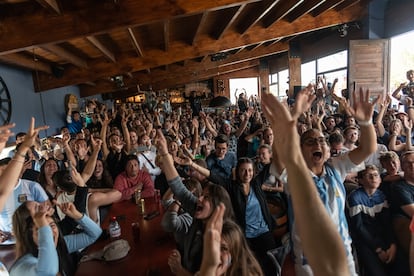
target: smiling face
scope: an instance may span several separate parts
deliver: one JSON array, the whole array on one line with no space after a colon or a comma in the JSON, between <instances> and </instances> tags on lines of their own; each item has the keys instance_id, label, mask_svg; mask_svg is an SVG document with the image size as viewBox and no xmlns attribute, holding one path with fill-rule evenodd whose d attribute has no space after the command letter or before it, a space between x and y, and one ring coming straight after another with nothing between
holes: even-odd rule
<instances>
[{"instance_id":1,"label":"smiling face","mask_svg":"<svg viewBox=\"0 0 414 276\"><path fill-rule=\"evenodd\" d=\"M254 175L253 163L249 163L245 162L247 163L243 163L238 166L238 171L237 171L239 179L239 180L242 184L246 183L250 183Z\"/></svg>"},{"instance_id":2,"label":"smiling face","mask_svg":"<svg viewBox=\"0 0 414 276\"><path fill-rule=\"evenodd\" d=\"M56 171L58 171L58 167L57 162L52 159L50 159L45 162L44 167L45 176L49 178L51 178Z\"/></svg>"},{"instance_id":3,"label":"smiling face","mask_svg":"<svg viewBox=\"0 0 414 276\"><path fill-rule=\"evenodd\" d=\"M104 167L102 160L98 160L97 159L95 168L94 172L94 176L98 179L101 179L103 174L104 169L103 165Z\"/></svg>"},{"instance_id":4,"label":"smiling face","mask_svg":"<svg viewBox=\"0 0 414 276\"><path fill-rule=\"evenodd\" d=\"M330 149L323 134L319 130L313 129L304 133L301 138L301 150L308 168L312 168L316 167L317 168L322 169L323 165L330 156Z\"/></svg>"},{"instance_id":5,"label":"smiling face","mask_svg":"<svg viewBox=\"0 0 414 276\"><path fill-rule=\"evenodd\" d=\"M259 148L258 153L259 161L264 164L268 164L272 161L271 160L272 155L268 148L264 147L260 147L262 148Z\"/></svg>"}]
</instances>

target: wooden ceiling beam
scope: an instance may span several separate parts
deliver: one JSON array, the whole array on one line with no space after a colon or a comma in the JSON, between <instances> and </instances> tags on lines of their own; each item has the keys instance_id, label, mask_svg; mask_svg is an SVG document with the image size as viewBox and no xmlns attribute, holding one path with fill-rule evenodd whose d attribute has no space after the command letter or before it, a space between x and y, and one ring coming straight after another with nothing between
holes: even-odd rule
<instances>
[{"instance_id":1,"label":"wooden ceiling beam","mask_svg":"<svg viewBox=\"0 0 414 276\"><path fill-rule=\"evenodd\" d=\"M327 0L308 0L304 2L298 7L298 8L294 10L286 16L287 20L290 22L292 22L305 14L309 13L320 5L324 3Z\"/></svg>"},{"instance_id":2,"label":"wooden ceiling beam","mask_svg":"<svg viewBox=\"0 0 414 276\"><path fill-rule=\"evenodd\" d=\"M198 37L201 32L202 28L206 22L209 13L207 12L203 12L197 27L195 32L193 36L191 45L195 45L196 41Z\"/></svg>"},{"instance_id":3,"label":"wooden ceiling beam","mask_svg":"<svg viewBox=\"0 0 414 276\"><path fill-rule=\"evenodd\" d=\"M346 0L327 0L322 4L320 5L315 9L311 12L312 16L314 16L314 17L318 16L326 11L327 11L334 8L338 5L342 3L342 2Z\"/></svg>"},{"instance_id":4,"label":"wooden ceiling beam","mask_svg":"<svg viewBox=\"0 0 414 276\"><path fill-rule=\"evenodd\" d=\"M170 27L169 20L164 20L163 24L163 28L164 46L164 50L167 52L169 50L170 40Z\"/></svg>"},{"instance_id":5,"label":"wooden ceiling beam","mask_svg":"<svg viewBox=\"0 0 414 276\"><path fill-rule=\"evenodd\" d=\"M94 61L89 62L90 68L95 68L92 70L66 68L64 76L59 79L50 79L48 75L40 76L41 87L48 89L65 86L115 75L120 74L126 71L130 72L134 72L146 69L165 65L183 60L238 48L245 46L259 43L263 41L269 41L279 37L286 37L319 29L337 25L344 22L348 22L358 20L366 12L361 10L356 5L348 9L342 10L340 14L333 10L327 11L322 17L314 18L309 15L303 16L294 22L290 23L282 20L266 29L259 26L252 27L245 35L241 36L239 34L230 32L221 39L219 44L210 37L206 36L199 39L197 45L193 46L187 44L183 42L178 41L171 43L169 52L165 52L158 50L147 50L145 58L138 58L124 55L120 55L116 64L107 63L99 59Z\"/></svg>"},{"instance_id":6,"label":"wooden ceiling beam","mask_svg":"<svg viewBox=\"0 0 414 276\"><path fill-rule=\"evenodd\" d=\"M132 28L127 28L127 31L133 45L135 50L136 50L138 57L143 57L144 55L139 43L138 44L138 40L137 40L134 32Z\"/></svg>"},{"instance_id":7,"label":"wooden ceiling beam","mask_svg":"<svg viewBox=\"0 0 414 276\"><path fill-rule=\"evenodd\" d=\"M262 47L248 52L247 51L237 55L231 55L226 59L219 62L215 62L208 59L202 62L190 61L188 63L184 68L178 64L169 66L169 70L165 71L161 69L153 70L151 74L141 73L134 73L132 78L128 79L124 79L125 86L133 86L139 84L149 84L156 80L163 80L172 76L175 76L172 78L178 78L182 76L187 76L194 75L194 71L198 74L211 70L223 67L232 66L237 67L237 64L241 64L240 67L242 67L244 62L248 62L258 60L263 57L283 52L288 50L288 43L283 43L283 44L266 47ZM115 88L112 82L100 82L99 86L87 93L92 95L98 91L102 91L99 93L109 93Z\"/></svg>"},{"instance_id":8,"label":"wooden ceiling beam","mask_svg":"<svg viewBox=\"0 0 414 276\"><path fill-rule=\"evenodd\" d=\"M157 90L174 87L183 84L194 81L194 76L196 76L197 80L210 78L218 74L224 74L257 66L260 64L259 59L242 62L235 64L225 65L218 67L212 67L197 71L201 67L189 66L188 68L184 69L178 66L171 66L170 70L167 72L160 70L156 73L158 74L157 79L158 81L154 83L152 77L141 78L137 76L125 83L125 88L129 90L133 89L136 92L137 85L144 85L145 86L151 84L153 89ZM101 81L94 87L87 87L83 85L80 88L80 93L81 97L86 97L99 94L112 93L116 91L117 87Z\"/></svg>"},{"instance_id":9,"label":"wooden ceiling beam","mask_svg":"<svg viewBox=\"0 0 414 276\"><path fill-rule=\"evenodd\" d=\"M361 1L359 0L346 0L336 6L335 7L334 9L337 11L339 11L346 8L359 2Z\"/></svg>"},{"instance_id":10,"label":"wooden ceiling beam","mask_svg":"<svg viewBox=\"0 0 414 276\"><path fill-rule=\"evenodd\" d=\"M269 1L264 1L260 3L254 3L251 5L258 5L259 7L260 8L256 8L252 11L252 15L247 19L242 22L241 21L237 27L237 29L240 34L244 34L250 27L256 24L266 16L268 12L270 12L272 9L280 0L267 0Z\"/></svg>"},{"instance_id":11,"label":"wooden ceiling beam","mask_svg":"<svg viewBox=\"0 0 414 276\"><path fill-rule=\"evenodd\" d=\"M293 10L305 0L283 0L285 1L280 1L263 19L262 21L265 28L267 28L277 22L284 17L290 12Z\"/></svg>"},{"instance_id":12,"label":"wooden ceiling beam","mask_svg":"<svg viewBox=\"0 0 414 276\"><path fill-rule=\"evenodd\" d=\"M234 65L230 65L223 67L217 68L213 68L197 74L195 74L197 81L206 80L218 75L222 75L242 70L259 66L260 63L258 59L254 61L248 61L240 64ZM194 82L194 76L190 74L186 75L180 75L175 78L169 78L165 80L161 80L153 83L153 89L160 90L178 86L183 85L187 83Z\"/></svg>"},{"instance_id":13,"label":"wooden ceiling beam","mask_svg":"<svg viewBox=\"0 0 414 276\"><path fill-rule=\"evenodd\" d=\"M36 0L36 2L37 2L45 8L55 14L61 15L61 11L58 2L55 0Z\"/></svg>"},{"instance_id":14,"label":"wooden ceiling beam","mask_svg":"<svg viewBox=\"0 0 414 276\"><path fill-rule=\"evenodd\" d=\"M0 62L2 62L20 67L24 68L25 69L29 69L34 71L43 72L48 74L52 74L51 65L45 62L38 60L37 61L32 58L34 57L29 57L18 53L14 53L12 54L0 56Z\"/></svg>"},{"instance_id":15,"label":"wooden ceiling beam","mask_svg":"<svg viewBox=\"0 0 414 276\"><path fill-rule=\"evenodd\" d=\"M87 62L83 59L72 53L57 45L46 45L41 47L41 48L54 54L77 66L81 68L88 68L88 66Z\"/></svg>"},{"instance_id":16,"label":"wooden ceiling beam","mask_svg":"<svg viewBox=\"0 0 414 276\"><path fill-rule=\"evenodd\" d=\"M104 54L104 56L105 56L114 63L116 62L116 60L115 56L112 52L112 51L107 48L104 44L95 37L93 36L87 36L86 39L87 40L94 46Z\"/></svg>"},{"instance_id":17,"label":"wooden ceiling beam","mask_svg":"<svg viewBox=\"0 0 414 276\"><path fill-rule=\"evenodd\" d=\"M165 0L154 1L154 0L124 0L120 1L115 1L111 4L106 1L104 5L99 1L88 1L88 9L64 12L61 16L46 17L39 13L35 13L22 17L18 16L2 17L0 37L0 54L4 54L26 50L38 45L53 44L69 40L113 31L141 25L150 22L154 22L174 17L194 14L210 10L216 10L233 6L238 6L245 3L255 2L260 0L217 0L213 1L197 0L179 0L175 1ZM30 26L30 32L27 31L27 26Z\"/></svg>"},{"instance_id":18,"label":"wooden ceiling beam","mask_svg":"<svg viewBox=\"0 0 414 276\"><path fill-rule=\"evenodd\" d=\"M223 28L215 35L217 40L221 39L223 35L232 25L241 13L246 6L246 4L242 4L244 5L240 5L236 12L235 12L231 18Z\"/></svg>"}]
</instances>

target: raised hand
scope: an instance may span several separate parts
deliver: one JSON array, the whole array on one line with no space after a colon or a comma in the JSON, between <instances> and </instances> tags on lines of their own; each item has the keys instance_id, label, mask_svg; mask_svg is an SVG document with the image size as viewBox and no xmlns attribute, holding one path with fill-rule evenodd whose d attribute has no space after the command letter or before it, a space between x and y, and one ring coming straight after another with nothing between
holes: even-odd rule
<instances>
[{"instance_id":1,"label":"raised hand","mask_svg":"<svg viewBox=\"0 0 414 276\"><path fill-rule=\"evenodd\" d=\"M38 135L41 130L44 130L49 128L50 127L46 125L35 128L35 120L32 116L30 125L24 140L22 143L21 147L28 149L34 144Z\"/></svg>"},{"instance_id":2,"label":"raised hand","mask_svg":"<svg viewBox=\"0 0 414 276\"><path fill-rule=\"evenodd\" d=\"M28 209L31 216L35 225L39 228L43 226L49 225L49 223L46 218L49 216L52 216L54 212L54 208L51 207L50 204L46 203L40 203L32 201L28 201L27 203L26 201L26 208Z\"/></svg>"},{"instance_id":3,"label":"raised hand","mask_svg":"<svg viewBox=\"0 0 414 276\"><path fill-rule=\"evenodd\" d=\"M359 96L357 99L357 95L356 91L353 91L352 96L352 107L348 105L347 109L354 118L358 121L368 121L372 119L373 112L375 104L382 99L381 95L377 97L371 102L370 101L370 94L369 90L364 91L361 87L359 91Z\"/></svg>"},{"instance_id":4,"label":"raised hand","mask_svg":"<svg viewBox=\"0 0 414 276\"><path fill-rule=\"evenodd\" d=\"M292 149L291 146L294 143L295 139L299 140L299 136L296 129L296 120L292 116L288 110L282 103L278 101L276 97L270 94L263 94L262 97L262 109L266 117L272 128L274 133L273 146L278 155L280 160L288 159L290 158ZM297 140L297 146L299 143Z\"/></svg>"},{"instance_id":5,"label":"raised hand","mask_svg":"<svg viewBox=\"0 0 414 276\"><path fill-rule=\"evenodd\" d=\"M78 220L82 218L83 214L78 211L75 206L72 202L66 202L58 204L57 204L64 214L76 220Z\"/></svg>"},{"instance_id":6,"label":"raised hand","mask_svg":"<svg viewBox=\"0 0 414 276\"><path fill-rule=\"evenodd\" d=\"M209 275L208 272L212 271L217 269L220 263L221 234L223 225L223 219L225 208L224 204L220 203L214 211L207 223L206 228L204 235L203 258L200 273L200 275Z\"/></svg>"},{"instance_id":7,"label":"raised hand","mask_svg":"<svg viewBox=\"0 0 414 276\"><path fill-rule=\"evenodd\" d=\"M297 95L295 101L292 112L292 117L295 119L299 118L300 115L305 112L309 110L311 106L313 101L315 100L316 96L313 92L313 87L310 83L306 88L302 89Z\"/></svg>"},{"instance_id":8,"label":"raised hand","mask_svg":"<svg viewBox=\"0 0 414 276\"><path fill-rule=\"evenodd\" d=\"M14 134L10 129L14 127L15 126L14 122L13 124L3 125L5 126L0 126L0 152L3 150L10 136L13 136Z\"/></svg>"}]
</instances>

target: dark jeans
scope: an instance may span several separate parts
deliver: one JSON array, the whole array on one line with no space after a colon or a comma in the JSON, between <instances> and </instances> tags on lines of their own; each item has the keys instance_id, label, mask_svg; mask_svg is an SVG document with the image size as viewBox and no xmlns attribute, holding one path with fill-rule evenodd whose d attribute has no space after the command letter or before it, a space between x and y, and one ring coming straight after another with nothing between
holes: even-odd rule
<instances>
[{"instance_id":1,"label":"dark jeans","mask_svg":"<svg viewBox=\"0 0 414 276\"><path fill-rule=\"evenodd\" d=\"M263 271L265 276L272 276L276 273L274 271L275 269L271 260L267 255L267 251L273 249L277 247L273 234L269 231L255 238L247 238L247 241L251 250L252 250L261 267Z\"/></svg>"},{"instance_id":2,"label":"dark jeans","mask_svg":"<svg viewBox=\"0 0 414 276\"><path fill-rule=\"evenodd\" d=\"M362 275L367 276L378 276L399 275L403 276L406 275L410 275L409 270L408 264L408 260L407 256L404 256L401 250L397 248L397 252L394 260L392 263L388 264L383 263L379 258L377 253L373 250L362 244L358 244L356 247L360 269L363 271Z\"/></svg>"}]
</instances>

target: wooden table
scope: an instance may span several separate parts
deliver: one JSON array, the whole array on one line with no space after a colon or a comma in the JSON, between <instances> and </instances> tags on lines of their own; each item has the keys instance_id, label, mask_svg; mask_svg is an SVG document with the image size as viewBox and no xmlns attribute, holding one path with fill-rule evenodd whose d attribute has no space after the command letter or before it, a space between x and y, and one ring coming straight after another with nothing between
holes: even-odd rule
<instances>
[{"instance_id":1,"label":"wooden table","mask_svg":"<svg viewBox=\"0 0 414 276\"><path fill-rule=\"evenodd\" d=\"M107 229L111 217L116 216L120 218L118 221L121 227L121 238L126 240L130 243L131 248L127 256L121 260L109 262L94 260L85 262L80 264L76 274L77 276L90 275L97 275L101 276L108 275L120 275L124 276L131 275L173 275L170 271L167 261L169 254L175 247L175 243L172 235L164 232L160 224L163 212L161 206L152 199L145 199L146 209L146 213L159 209L161 214L150 220L146 220L139 213L139 207L130 201L125 201L113 204L108 215L102 224L103 229ZM87 252L94 252L101 249L106 245L112 241L108 239L106 240L100 240L88 248ZM132 234L132 229L131 224L138 221L140 225L140 239L138 243L135 243Z\"/></svg>"}]
</instances>

